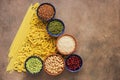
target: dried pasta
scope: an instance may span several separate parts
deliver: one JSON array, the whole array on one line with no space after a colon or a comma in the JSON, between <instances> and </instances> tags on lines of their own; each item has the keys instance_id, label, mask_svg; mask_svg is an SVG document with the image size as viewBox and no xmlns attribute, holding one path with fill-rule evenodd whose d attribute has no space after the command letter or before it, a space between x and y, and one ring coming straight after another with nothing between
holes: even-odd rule
<instances>
[{"instance_id":1,"label":"dried pasta","mask_svg":"<svg viewBox=\"0 0 120 80\"><path fill-rule=\"evenodd\" d=\"M31 7L31 9L33 12L33 13L28 26L29 29L27 34L24 40L23 41L22 43L21 41L21 47L18 47L17 51L13 53L10 53L9 56L10 61L7 68L7 71L13 71L24 72L26 71L24 67L25 60L29 57L32 56L37 56L41 58L43 60L48 56L57 52L55 42L56 42L56 38L51 37L47 32L46 29L46 24L44 23L39 19L38 18L36 14L36 9L39 5L38 3L36 4L35 5ZM11 47L19 46L20 45L15 45L14 43L14 46ZM23 27L25 26L20 26Z\"/></svg>"}]
</instances>

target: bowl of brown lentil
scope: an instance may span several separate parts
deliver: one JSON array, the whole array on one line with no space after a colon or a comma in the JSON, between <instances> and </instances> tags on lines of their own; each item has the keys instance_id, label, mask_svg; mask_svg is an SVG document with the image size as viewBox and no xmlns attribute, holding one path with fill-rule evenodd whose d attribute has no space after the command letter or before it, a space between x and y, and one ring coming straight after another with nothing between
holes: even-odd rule
<instances>
[{"instance_id":1,"label":"bowl of brown lentil","mask_svg":"<svg viewBox=\"0 0 120 80\"><path fill-rule=\"evenodd\" d=\"M46 58L44 62L44 71L48 74L54 76L56 76L62 73L64 69L65 64L64 61L64 60L61 55L55 54L53 55L51 55Z\"/></svg>"},{"instance_id":2,"label":"bowl of brown lentil","mask_svg":"<svg viewBox=\"0 0 120 80\"><path fill-rule=\"evenodd\" d=\"M38 18L46 22L52 19L52 17L53 19L56 13L55 7L53 5L49 3L42 3L42 5L41 3L37 9L37 14Z\"/></svg>"},{"instance_id":3,"label":"bowl of brown lentil","mask_svg":"<svg viewBox=\"0 0 120 80\"><path fill-rule=\"evenodd\" d=\"M54 36L52 37L57 37L63 34L65 29L65 26L62 20L58 19L51 19L48 23L46 28L49 35Z\"/></svg>"}]
</instances>

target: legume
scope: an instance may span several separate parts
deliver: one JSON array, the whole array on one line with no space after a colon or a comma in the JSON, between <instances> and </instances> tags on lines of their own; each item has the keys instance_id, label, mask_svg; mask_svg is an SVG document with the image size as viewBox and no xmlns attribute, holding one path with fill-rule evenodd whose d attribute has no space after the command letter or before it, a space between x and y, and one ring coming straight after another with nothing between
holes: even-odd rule
<instances>
[{"instance_id":1,"label":"legume","mask_svg":"<svg viewBox=\"0 0 120 80\"><path fill-rule=\"evenodd\" d=\"M76 55L72 55L68 57L66 61L66 65L69 70L75 71L79 69L80 69L80 68L82 65L82 60L80 59L81 58Z\"/></svg>"},{"instance_id":2,"label":"legume","mask_svg":"<svg viewBox=\"0 0 120 80\"><path fill-rule=\"evenodd\" d=\"M27 62L26 60L26 65L25 65L28 72L33 73L31 74L39 73L42 68L42 63L40 59L36 57L30 57L32 58L28 58Z\"/></svg>"},{"instance_id":3,"label":"legume","mask_svg":"<svg viewBox=\"0 0 120 80\"><path fill-rule=\"evenodd\" d=\"M39 6L41 7L38 7L38 13L37 13L40 18L42 18L42 19L47 21L54 17L55 13L55 9L54 8L51 4L48 3L44 3Z\"/></svg>"},{"instance_id":4,"label":"legume","mask_svg":"<svg viewBox=\"0 0 120 80\"><path fill-rule=\"evenodd\" d=\"M59 55L60 56L56 55L52 55L50 56L46 59L44 64L44 68L47 73L51 75L55 75L59 74L63 71L64 67L64 62L61 56Z\"/></svg>"},{"instance_id":5,"label":"legume","mask_svg":"<svg viewBox=\"0 0 120 80\"><path fill-rule=\"evenodd\" d=\"M50 21L48 24L48 31L52 34L59 34L63 31L64 27L63 23L61 21L57 20L52 20L54 21Z\"/></svg>"}]
</instances>

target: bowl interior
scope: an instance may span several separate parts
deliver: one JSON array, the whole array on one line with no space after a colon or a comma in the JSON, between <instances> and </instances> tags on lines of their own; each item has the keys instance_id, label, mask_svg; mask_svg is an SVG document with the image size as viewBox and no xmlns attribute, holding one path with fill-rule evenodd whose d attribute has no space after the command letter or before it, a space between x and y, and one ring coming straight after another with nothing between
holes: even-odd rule
<instances>
[{"instance_id":1,"label":"bowl interior","mask_svg":"<svg viewBox=\"0 0 120 80\"><path fill-rule=\"evenodd\" d=\"M39 5L37 9L37 14L38 18L44 21L44 22L48 22L49 21L55 17L56 11L55 7L50 3L43 3ZM40 16L38 15L39 9L41 6L45 5L46 4L52 6L53 10L54 10L54 14L53 14L52 18L48 19L49 20L45 20Z\"/></svg>"},{"instance_id":2,"label":"bowl interior","mask_svg":"<svg viewBox=\"0 0 120 80\"><path fill-rule=\"evenodd\" d=\"M25 65L24 65L27 72L31 74L36 74L40 73L43 67L43 63L42 59L36 56L32 56L28 58L27 58L25 62ZM37 73L32 73L27 69L26 65L27 61L31 58L36 58L40 60L42 64L42 66L41 70Z\"/></svg>"},{"instance_id":3,"label":"bowl interior","mask_svg":"<svg viewBox=\"0 0 120 80\"><path fill-rule=\"evenodd\" d=\"M81 68L83 64L83 60L82 59L79 55L75 54L70 54L72 55L69 55L66 57L65 64L66 69L71 72L76 72L80 71ZM80 60L80 65L79 63L80 67L75 70L68 69L70 68L67 66L67 61L70 57L74 56L75 56L79 58Z\"/></svg>"},{"instance_id":4,"label":"bowl interior","mask_svg":"<svg viewBox=\"0 0 120 80\"><path fill-rule=\"evenodd\" d=\"M68 55L73 54L75 51L77 46L77 42L75 38L71 35L67 34L63 34L63 35L57 38L56 45L57 49L60 53L60 54L64 55ZM63 49L59 49L58 42L61 38L66 37L66 36L72 38L74 40L75 46L72 48L74 49L68 52L67 53L67 54L65 53L67 52L60 51ZM61 44L63 44L62 42ZM69 40L68 39L68 41L69 41ZM69 46L69 45L68 44L68 46Z\"/></svg>"},{"instance_id":5,"label":"bowl interior","mask_svg":"<svg viewBox=\"0 0 120 80\"><path fill-rule=\"evenodd\" d=\"M57 54L53 54L55 55L51 55L46 58L44 62L44 71L50 75L55 76L56 76L62 73L64 70L65 65L64 60L61 55ZM47 70L45 67L45 63L48 58L52 56L59 56L62 60L64 64L63 70L60 72L56 74L53 74L48 71Z\"/></svg>"},{"instance_id":6,"label":"bowl interior","mask_svg":"<svg viewBox=\"0 0 120 80\"><path fill-rule=\"evenodd\" d=\"M46 28L49 35L54 36L52 37L57 37L63 34L65 29L65 25L64 25L63 21L62 21L59 19L51 19L48 23ZM63 27L62 31L58 34L52 34L48 29L50 22L53 22L51 21L56 21L60 22L63 26Z\"/></svg>"}]
</instances>

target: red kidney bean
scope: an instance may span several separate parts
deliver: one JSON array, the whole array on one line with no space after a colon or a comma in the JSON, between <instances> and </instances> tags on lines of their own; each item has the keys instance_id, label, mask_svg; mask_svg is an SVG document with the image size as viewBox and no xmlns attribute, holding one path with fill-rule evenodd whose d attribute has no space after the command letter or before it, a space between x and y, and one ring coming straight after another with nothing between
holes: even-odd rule
<instances>
[{"instance_id":1,"label":"red kidney bean","mask_svg":"<svg viewBox=\"0 0 120 80\"><path fill-rule=\"evenodd\" d=\"M74 55L75 56L71 56L66 60L66 64L68 68L69 69L74 71L80 68L81 64L82 64L80 58L79 57Z\"/></svg>"}]
</instances>

